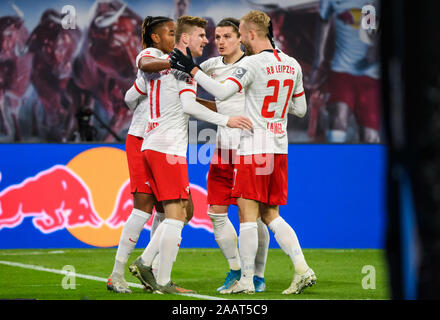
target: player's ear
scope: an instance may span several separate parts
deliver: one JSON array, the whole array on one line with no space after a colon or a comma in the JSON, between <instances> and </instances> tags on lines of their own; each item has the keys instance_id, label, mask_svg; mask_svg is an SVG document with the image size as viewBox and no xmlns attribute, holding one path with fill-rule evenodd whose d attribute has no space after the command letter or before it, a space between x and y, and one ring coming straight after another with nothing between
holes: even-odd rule
<instances>
[{"instance_id":1,"label":"player's ear","mask_svg":"<svg viewBox=\"0 0 440 320\"><path fill-rule=\"evenodd\" d=\"M181 40L184 45L188 45L189 43L189 34L187 33L182 33L181 38Z\"/></svg>"},{"instance_id":2,"label":"player's ear","mask_svg":"<svg viewBox=\"0 0 440 320\"><path fill-rule=\"evenodd\" d=\"M160 35L156 34L157 33L152 33L151 36L151 38L155 44L161 43L160 42Z\"/></svg>"},{"instance_id":3,"label":"player's ear","mask_svg":"<svg viewBox=\"0 0 440 320\"><path fill-rule=\"evenodd\" d=\"M254 40L256 35L255 31L252 29L250 29L249 32L249 36L250 40Z\"/></svg>"}]
</instances>

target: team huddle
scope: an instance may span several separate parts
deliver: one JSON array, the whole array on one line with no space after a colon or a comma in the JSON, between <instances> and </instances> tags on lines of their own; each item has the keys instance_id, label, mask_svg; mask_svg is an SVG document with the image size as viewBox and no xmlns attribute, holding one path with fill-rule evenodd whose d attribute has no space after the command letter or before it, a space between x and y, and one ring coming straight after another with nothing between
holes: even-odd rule
<instances>
[{"instance_id":1,"label":"team huddle","mask_svg":"<svg viewBox=\"0 0 440 320\"><path fill-rule=\"evenodd\" d=\"M144 48L137 57L138 74L133 86L126 93L125 102L133 112L133 117L126 141L126 149L134 208L124 226L115 259L114 269L108 280L107 289L122 293L131 292L124 278L124 268L145 224L150 219L154 206L156 210L152 224L150 242L144 251L129 267L130 272L139 279L146 289L156 293L194 293L171 282L171 271L180 246L182 229L192 218L194 204L191 197L186 156L188 144L188 122L190 117L218 125L216 147L209 170L207 185L209 210L208 215L212 222L215 239L230 267L224 282L217 290L221 294L262 292L266 290L264 274L269 244L269 227L281 248L291 259L295 272L290 286L282 294L297 294L316 283L316 275L307 264L294 230L279 214L279 206L287 203L288 150L287 127L287 113L303 118L307 109L300 66L296 60L277 49L274 45L270 18L262 11L251 11L240 19L225 18L216 25L215 42L220 56L208 59L199 65L194 64L193 57L200 57L208 41L205 30L207 21L199 17L181 16L176 23L168 17L147 17L142 24L142 39ZM238 205L240 226L238 235L228 216L229 205ZM215 97L215 101L208 101L197 97L197 84Z\"/></svg>"}]
</instances>

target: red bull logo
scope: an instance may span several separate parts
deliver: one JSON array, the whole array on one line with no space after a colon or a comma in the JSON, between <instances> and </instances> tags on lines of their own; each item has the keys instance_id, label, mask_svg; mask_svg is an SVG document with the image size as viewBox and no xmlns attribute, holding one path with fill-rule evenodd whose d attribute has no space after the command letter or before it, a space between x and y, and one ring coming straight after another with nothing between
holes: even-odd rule
<instances>
[{"instance_id":1,"label":"red bull logo","mask_svg":"<svg viewBox=\"0 0 440 320\"><path fill-rule=\"evenodd\" d=\"M130 190L129 176L125 152L117 148L105 147L100 147L87 150L77 155L65 165L56 165L35 175L18 184L9 186L0 192L0 230L4 228L13 228L21 224L25 218L30 218L35 228L46 234L65 229L69 231L74 237L87 244L100 247L111 247L118 244L123 225L130 215L133 208L133 199ZM204 229L212 233L212 225L207 213L208 208L206 190L195 184L190 184L194 205L194 218L188 223L191 227ZM146 225L147 230L151 228L152 218Z\"/></svg>"},{"instance_id":2,"label":"red bull logo","mask_svg":"<svg viewBox=\"0 0 440 320\"><path fill-rule=\"evenodd\" d=\"M353 8L340 13L337 17L337 18L346 24L351 26L355 29L359 29L361 24L362 14L362 9L360 8Z\"/></svg>"}]
</instances>

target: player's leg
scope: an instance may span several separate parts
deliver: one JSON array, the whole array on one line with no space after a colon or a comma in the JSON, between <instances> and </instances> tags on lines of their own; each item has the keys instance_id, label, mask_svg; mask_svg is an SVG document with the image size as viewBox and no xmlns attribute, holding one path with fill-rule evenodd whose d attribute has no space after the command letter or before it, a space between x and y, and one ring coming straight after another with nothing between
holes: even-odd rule
<instances>
[{"instance_id":1,"label":"player's leg","mask_svg":"<svg viewBox=\"0 0 440 320\"><path fill-rule=\"evenodd\" d=\"M294 266L295 272L292 282L289 288L282 292L286 294L294 293L299 294L307 287L313 285L316 281L316 277L312 269L308 266L302 251L296 234L292 227L279 215L279 207L264 204L260 204L260 211L262 219L268 226L270 230L274 233L275 239L282 249L290 258Z\"/></svg>"},{"instance_id":2,"label":"player's leg","mask_svg":"<svg viewBox=\"0 0 440 320\"><path fill-rule=\"evenodd\" d=\"M342 143L346 142L347 136L347 130L349 117L354 107L356 98L355 95L355 89L353 86L353 81L356 77L346 73L332 72L330 75L328 82L328 89L330 96L328 103L327 109L329 117L329 127L327 133L327 142Z\"/></svg>"},{"instance_id":3,"label":"player's leg","mask_svg":"<svg viewBox=\"0 0 440 320\"><path fill-rule=\"evenodd\" d=\"M146 193L133 193L134 207L129 217L123 227L115 259L115 262L111 278L113 279L113 285L117 276L124 276L124 272L127 261L137 242L140 234L145 224L151 216L154 200L154 196Z\"/></svg>"},{"instance_id":4,"label":"player's leg","mask_svg":"<svg viewBox=\"0 0 440 320\"><path fill-rule=\"evenodd\" d=\"M335 143L345 143L346 141L348 121L351 111L347 104L343 102L337 102L330 104L327 108L329 116L329 128L327 134L327 141Z\"/></svg>"},{"instance_id":5,"label":"player's leg","mask_svg":"<svg viewBox=\"0 0 440 320\"><path fill-rule=\"evenodd\" d=\"M254 281L255 292L265 292L265 281L264 276L269 246L270 238L269 232L267 227L261 219L261 216L257 220L258 242L258 247L255 260L255 273L253 281Z\"/></svg>"},{"instance_id":6,"label":"player's leg","mask_svg":"<svg viewBox=\"0 0 440 320\"><path fill-rule=\"evenodd\" d=\"M154 214L152 223L150 231L150 241L152 240L157 229L159 225L165 218L165 214L162 202L157 202L156 200L155 205L156 212ZM156 256L153 261L152 266L153 273L155 277L157 276L157 272L159 267L159 255L156 255Z\"/></svg>"},{"instance_id":7,"label":"player's leg","mask_svg":"<svg viewBox=\"0 0 440 320\"><path fill-rule=\"evenodd\" d=\"M229 288L220 291L220 293L255 293L255 287L253 282L255 273L255 263L258 246L258 227L257 223L258 213L258 202L250 199L238 198L237 203L239 207L239 213L240 227L238 240L239 244L239 251L241 262L241 275L240 280L236 282Z\"/></svg>"},{"instance_id":8,"label":"player's leg","mask_svg":"<svg viewBox=\"0 0 440 320\"><path fill-rule=\"evenodd\" d=\"M156 211L150 233L150 239L152 239L156 230L159 225L165 218L165 213L162 202L157 202L156 200L155 205ZM194 206L192 198L190 192L189 197L189 201L187 202L186 213L186 217L184 225L185 225L191 220L193 216ZM160 257L160 253L154 257L152 264L152 268L155 278L157 278L159 266Z\"/></svg>"},{"instance_id":9,"label":"player's leg","mask_svg":"<svg viewBox=\"0 0 440 320\"><path fill-rule=\"evenodd\" d=\"M313 271L307 264L303 254L296 234L292 227L279 215L279 205L287 205L288 173L288 164L287 155L283 154L276 154L274 157L274 167L276 168L271 177L268 201L260 205L260 214L264 222L274 234L276 240L282 249L291 259L294 266L295 272L293 279L289 288L283 291L283 294L294 293L300 293L308 286L313 285L316 281L316 277Z\"/></svg>"},{"instance_id":10,"label":"player's leg","mask_svg":"<svg viewBox=\"0 0 440 320\"><path fill-rule=\"evenodd\" d=\"M153 287L155 292L160 293L190 292L192 291L179 288L170 281L171 270L179 249L181 238L181 232L188 215L187 213L189 194L189 188L188 171L186 163L186 158L180 156L177 163L171 164L168 160L167 155L162 153L150 150L146 150L144 154L152 172L151 188L157 196L163 203L165 214L165 219L158 227L150 242L144 252L130 267L130 271L143 283L145 282ZM151 266L155 257L159 252L159 270L156 278L154 277ZM172 178L174 183L170 184Z\"/></svg>"},{"instance_id":11,"label":"player's leg","mask_svg":"<svg viewBox=\"0 0 440 320\"><path fill-rule=\"evenodd\" d=\"M255 264L258 248L258 227L257 220L259 216L259 202L266 202L270 180L271 170L267 171L267 168L273 168L273 156L258 155L259 159L256 159L256 155L244 156L237 157L234 170L235 174L234 183L231 196L237 199L237 204L239 208L240 231L239 232L239 251L242 269L240 281L237 282L228 289L220 291L220 293L237 293L241 292L248 293L254 293L255 291L253 280L255 272Z\"/></svg>"},{"instance_id":12,"label":"player's leg","mask_svg":"<svg viewBox=\"0 0 440 320\"><path fill-rule=\"evenodd\" d=\"M236 204L235 199L231 198L231 192L234 173L234 164L235 150L221 149L216 148L214 152L208 174L207 180L208 202L210 205L208 212L208 216L210 217L213 227L214 236L217 243L228 263L230 271L227 274L223 285L216 289L219 291L229 288L235 281L240 279L241 271L240 257L238 252L237 243L237 234L235 229L228 216L229 204Z\"/></svg>"},{"instance_id":13,"label":"player's leg","mask_svg":"<svg viewBox=\"0 0 440 320\"><path fill-rule=\"evenodd\" d=\"M361 143L380 143L380 135L379 133L381 120L380 101L380 82L376 79L364 76L365 77L359 77L356 85L358 99L357 100L357 104L355 115L360 128L359 133Z\"/></svg>"},{"instance_id":14,"label":"player's leg","mask_svg":"<svg viewBox=\"0 0 440 320\"><path fill-rule=\"evenodd\" d=\"M143 138L127 135L126 144L126 152L130 178L130 185L133 196L134 206L132 211L123 228L115 258L114 268L108 282L107 288L116 292L131 292L124 279L124 271L127 261L137 242L140 234L145 224L151 216L154 200L151 189L145 183L147 176L147 169L144 162L142 153L140 151Z\"/></svg>"},{"instance_id":15,"label":"player's leg","mask_svg":"<svg viewBox=\"0 0 440 320\"><path fill-rule=\"evenodd\" d=\"M241 268L240 257L237 245L237 234L233 225L228 216L228 205L211 205L209 209L208 214L212 222L215 239L221 251L228 263L230 270L227 275L222 286L216 289L219 291L229 288L233 284L235 280L239 280L241 276Z\"/></svg>"}]
</instances>

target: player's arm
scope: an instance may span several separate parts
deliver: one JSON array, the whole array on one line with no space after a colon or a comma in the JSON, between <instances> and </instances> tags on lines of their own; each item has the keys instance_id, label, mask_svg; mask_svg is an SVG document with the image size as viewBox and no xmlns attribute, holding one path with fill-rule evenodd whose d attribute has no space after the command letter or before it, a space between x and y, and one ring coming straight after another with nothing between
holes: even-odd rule
<instances>
[{"instance_id":1,"label":"player's arm","mask_svg":"<svg viewBox=\"0 0 440 320\"><path fill-rule=\"evenodd\" d=\"M139 60L138 64L138 68L142 71L147 73L151 73L158 72L163 70L170 69L170 64L169 60L162 59L149 56L144 56Z\"/></svg>"},{"instance_id":2,"label":"player's arm","mask_svg":"<svg viewBox=\"0 0 440 320\"><path fill-rule=\"evenodd\" d=\"M183 111L197 119L221 126L226 126L234 128L238 128L252 130L252 122L248 119L242 116L229 117L210 110L202 105L196 101L196 92L189 88L183 88L179 93L180 100L182 104Z\"/></svg>"},{"instance_id":3,"label":"player's arm","mask_svg":"<svg viewBox=\"0 0 440 320\"><path fill-rule=\"evenodd\" d=\"M304 93L296 97L295 96L293 97L289 107L289 113L301 118L303 118L305 115L307 111L307 106L305 94Z\"/></svg>"},{"instance_id":4,"label":"player's arm","mask_svg":"<svg viewBox=\"0 0 440 320\"><path fill-rule=\"evenodd\" d=\"M170 63L172 68L185 72L190 75L207 91L212 95L221 100L225 100L229 98L236 93L240 91L242 85L236 82L230 80L223 83L221 83L211 78L202 71L200 69L193 61L189 48L187 48L187 55L184 55L179 49L174 49L170 57Z\"/></svg>"},{"instance_id":5,"label":"player's arm","mask_svg":"<svg viewBox=\"0 0 440 320\"><path fill-rule=\"evenodd\" d=\"M197 97L196 100L199 103L209 109L215 112L219 111L217 109L217 107L215 101L212 101L204 99Z\"/></svg>"},{"instance_id":6,"label":"player's arm","mask_svg":"<svg viewBox=\"0 0 440 320\"><path fill-rule=\"evenodd\" d=\"M137 78L132 86L126 93L124 99L125 102L129 109L132 110L136 109L137 106L141 100L146 98L147 94L147 90L146 89L144 80L141 78Z\"/></svg>"},{"instance_id":7,"label":"player's arm","mask_svg":"<svg viewBox=\"0 0 440 320\"><path fill-rule=\"evenodd\" d=\"M299 64L296 69L297 69L296 77L295 86L292 97L288 112L298 117L303 118L307 111L307 106L306 97L303 85L303 77L302 70Z\"/></svg>"}]
</instances>

